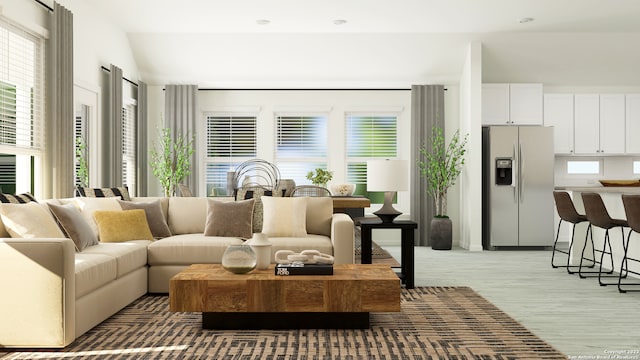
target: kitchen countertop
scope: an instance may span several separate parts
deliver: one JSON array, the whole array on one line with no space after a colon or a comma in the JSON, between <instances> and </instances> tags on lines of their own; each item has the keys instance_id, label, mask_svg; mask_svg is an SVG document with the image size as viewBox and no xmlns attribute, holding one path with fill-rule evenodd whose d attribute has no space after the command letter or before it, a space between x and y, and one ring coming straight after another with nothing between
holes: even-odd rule
<instances>
[{"instance_id":1,"label":"kitchen countertop","mask_svg":"<svg viewBox=\"0 0 640 360\"><path fill-rule=\"evenodd\" d=\"M577 192L586 192L609 193L640 194L640 187L615 187L593 186L556 186L554 190L561 190Z\"/></svg>"}]
</instances>

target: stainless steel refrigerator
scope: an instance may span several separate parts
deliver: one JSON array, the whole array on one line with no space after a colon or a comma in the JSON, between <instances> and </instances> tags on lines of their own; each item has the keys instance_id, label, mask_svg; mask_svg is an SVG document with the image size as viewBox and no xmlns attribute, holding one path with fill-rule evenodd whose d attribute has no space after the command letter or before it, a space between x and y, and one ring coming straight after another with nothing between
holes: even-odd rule
<instances>
[{"instance_id":1,"label":"stainless steel refrigerator","mask_svg":"<svg viewBox=\"0 0 640 360\"><path fill-rule=\"evenodd\" d=\"M553 128L540 126L483 126L483 249L493 249L500 247L545 247L553 245L553 226L554 206L552 193L554 185L554 157Z\"/></svg>"}]
</instances>

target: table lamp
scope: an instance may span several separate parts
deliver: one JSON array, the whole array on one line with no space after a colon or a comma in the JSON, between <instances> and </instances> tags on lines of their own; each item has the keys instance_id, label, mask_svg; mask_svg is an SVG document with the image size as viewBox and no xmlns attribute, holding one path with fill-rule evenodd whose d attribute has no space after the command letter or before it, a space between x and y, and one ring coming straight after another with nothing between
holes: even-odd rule
<instances>
[{"instance_id":1,"label":"table lamp","mask_svg":"<svg viewBox=\"0 0 640 360\"><path fill-rule=\"evenodd\" d=\"M404 191L408 190L408 164L406 160L373 160L367 161L367 191L385 191L384 204L379 210L373 213L386 223L391 222L402 213L393 207L393 199L397 191Z\"/></svg>"}]
</instances>

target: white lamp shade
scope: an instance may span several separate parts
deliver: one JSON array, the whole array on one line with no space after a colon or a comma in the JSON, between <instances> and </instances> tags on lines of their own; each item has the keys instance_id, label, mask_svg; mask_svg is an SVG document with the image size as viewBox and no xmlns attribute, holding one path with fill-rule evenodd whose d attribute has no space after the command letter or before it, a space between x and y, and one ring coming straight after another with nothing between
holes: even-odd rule
<instances>
[{"instance_id":1,"label":"white lamp shade","mask_svg":"<svg viewBox=\"0 0 640 360\"><path fill-rule=\"evenodd\" d=\"M367 161L367 191L404 191L408 190L408 162L405 160L387 160L373 160Z\"/></svg>"}]
</instances>

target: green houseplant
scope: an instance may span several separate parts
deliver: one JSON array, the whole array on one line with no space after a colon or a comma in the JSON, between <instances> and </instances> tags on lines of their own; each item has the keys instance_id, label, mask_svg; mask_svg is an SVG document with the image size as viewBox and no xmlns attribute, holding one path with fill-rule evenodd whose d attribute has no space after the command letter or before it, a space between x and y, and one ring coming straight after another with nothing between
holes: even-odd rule
<instances>
[{"instance_id":1,"label":"green houseplant","mask_svg":"<svg viewBox=\"0 0 640 360\"><path fill-rule=\"evenodd\" d=\"M432 134L430 139L431 147L431 153L424 144L420 149L421 158L418 162L421 174L427 181L427 192L432 195L434 199L436 212L431 224L432 249L451 249L451 221L447 215L447 193L450 187L454 185L456 180L460 174L464 163L465 148L468 140L468 134L461 139L459 129L455 133L447 146L446 146L442 127L432 127Z\"/></svg>"},{"instance_id":2,"label":"green houseplant","mask_svg":"<svg viewBox=\"0 0 640 360\"><path fill-rule=\"evenodd\" d=\"M194 139L186 136L178 136L175 141L171 140L171 128L163 128L161 131L160 142L150 152L151 159L150 164L154 175L159 181L164 191L164 195L168 197L175 194L177 185L187 176L191 173L190 166L190 160L194 151L193 146Z\"/></svg>"},{"instance_id":3,"label":"green houseplant","mask_svg":"<svg viewBox=\"0 0 640 360\"><path fill-rule=\"evenodd\" d=\"M325 187L327 183L331 180L333 176L333 172L327 170L322 168L317 168L313 171L309 171L306 176L307 179L311 181L314 185Z\"/></svg>"}]
</instances>

